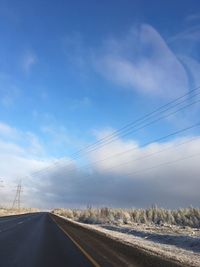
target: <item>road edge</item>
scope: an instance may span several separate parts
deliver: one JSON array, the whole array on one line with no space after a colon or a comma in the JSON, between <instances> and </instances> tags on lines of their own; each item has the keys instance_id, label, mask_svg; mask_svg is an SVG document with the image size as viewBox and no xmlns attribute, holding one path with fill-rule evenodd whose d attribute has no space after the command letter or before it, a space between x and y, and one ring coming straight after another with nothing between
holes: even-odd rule
<instances>
[{"instance_id":1,"label":"road edge","mask_svg":"<svg viewBox=\"0 0 200 267\"><path fill-rule=\"evenodd\" d=\"M170 267L192 267L192 265L189 265L180 261L171 259L167 257L164 257L159 254L137 247L132 246L128 244L120 242L120 240L117 240L107 235L106 234L95 229L88 229L90 228L85 225L84 226L78 223L58 215L52 214L51 213L51 217L55 217L54 216L58 218L64 222L65 220L65 223L70 224L81 229L86 232L90 235L94 235L98 238L99 236L99 239L104 240L104 242L112 242L124 249L125 254L129 256L132 254L135 255L138 253L140 258L141 257L142 257L144 261L144 266L160 266L165 267L163 266ZM149 258L153 263L153 265L149 265ZM59 225L58 222L57 225Z\"/></svg>"},{"instance_id":2,"label":"road edge","mask_svg":"<svg viewBox=\"0 0 200 267\"><path fill-rule=\"evenodd\" d=\"M93 258L89 253L85 251L83 247L74 240L71 236L63 227L59 225L53 217L54 216L50 216L50 217L54 222L67 236L77 247L84 255L94 266L95 267L101 267Z\"/></svg>"}]
</instances>

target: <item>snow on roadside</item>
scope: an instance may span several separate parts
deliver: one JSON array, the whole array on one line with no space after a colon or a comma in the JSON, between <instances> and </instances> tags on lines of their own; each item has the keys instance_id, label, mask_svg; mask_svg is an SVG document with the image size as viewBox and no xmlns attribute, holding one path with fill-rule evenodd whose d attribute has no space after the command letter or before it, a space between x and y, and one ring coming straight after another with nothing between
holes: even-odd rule
<instances>
[{"instance_id":1,"label":"snow on roadside","mask_svg":"<svg viewBox=\"0 0 200 267\"><path fill-rule=\"evenodd\" d=\"M200 237L199 233L200 233L199 229L190 229L192 228L186 229L182 229L179 227L171 227L173 228L167 230L166 227L147 226L139 224L134 224L136 225L129 226L125 226L105 225L100 225L101 228L117 232L125 233L126 234L140 237L157 243L170 245L174 245L181 248L195 252L200 253Z\"/></svg>"},{"instance_id":2,"label":"snow on roadside","mask_svg":"<svg viewBox=\"0 0 200 267\"><path fill-rule=\"evenodd\" d=\"M0 207L0 217L6 216L17 215L28 213L40 212L39 211L39 209L33 208L21 208L19 211L19 209L3 208Z\"/></svg>"},{"instance_id":3,"label":"snow on roadside","mask_svg":"<svg viewBox=\"0 0 200 267\"><path fill-rule=\"evenodd\" d=\"M160 256L166 258L176 261L185 265L189 267L200 267L200 239L199 232L193 236L185 235L178 233L173 234L171 233L157 233L156 229L146 230L143 229L143 226L139 225L133 226L129 226L101 225L96 225L86 224L74 221L66 218L67 217L59 216L65 219L73 222L85 228L97 231L109 237L125 244L127 244L145 251L151 254L155 254Z\"/></svg>"}]
</instances>

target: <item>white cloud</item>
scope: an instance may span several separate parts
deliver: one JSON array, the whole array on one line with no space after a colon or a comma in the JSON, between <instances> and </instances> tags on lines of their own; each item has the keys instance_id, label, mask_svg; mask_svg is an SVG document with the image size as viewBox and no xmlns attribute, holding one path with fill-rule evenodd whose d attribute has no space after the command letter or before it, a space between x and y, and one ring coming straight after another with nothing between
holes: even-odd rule
<instances>
[{"instance_id":1,"label":"white cloud","mask_svg":"<svg viewBox=\"0 0 200 267\"><path fill-rule=\"evenodd\" d=\"M13 191L19 180L22 179L23 187L26 182L27 177L31 171L39 169L46 167L50 163L38 159L34 159L33 155L30 155L28 151L16 144L10 143L4 141L0 141L0 176L4 186L3 188L0 188L1 200L1 205L11 205L14 197L15 192ZM29 196L32 197L34 196Z\"/></svg>"},{"instance_id":2,"label":"white cloud","mask_svg":"<svg viewBox=\"0 0 200 267\"><path fill-rule=\"evenodd\" d=\"M26 151L30 151L28 152L32 155L34 154L35 156L40 155L44 155L44 150L37 136L34 134L28 131L21 131L3 122L0 122L0 139L4 141L11 144L18 145Z\"/></svg>"},{"instance_id":3,"label":"white cloud","mask_svg":"<svg viewBox=\"0 0 200 267\"><path fill-rule=\"evenodd\" d=\"M183 94L194 86L190 82L191 78L181 59L184 57L191 57L191 49L194 50L194 45L182 45L183 40L189 40L196 43L199 41L199 25L190 27L182 32L177 33L172 37L165 40L157 30L152 26L148 24L138 24L131 28L129 32L117 38L111 38L107 39L97 48L86 46L81 35L78 33L64 39L64 50L69 62L70 70L75 66L77 72L85 78L91 77L91 67L108 80L113 82L123 88L128 88L146 96L155 96L165 98L174 98ZM178 50L176 49L177 41L181 44ZM187 67L190 69L190 65Z\"/></svg>"},{"instance_id":4,"label":"white cloud","mask_svg":"<svg viewBox=\"0 0 200 267\"><path fill-rule=\"evenodd\" d=\"M172 207L187 206L191 204L198 205L199 199L199 194L198 189L200 185L199 172L199 161L200 155L189 158L192 155L199 154L200 140L199 136L195 138L180 138L163 143L153 143L145 147L140 147L135 140L124 141L119 138L113 143L101 148L90 154L90 163L98 161L99 163L92 166L88 169L79 169L73 164L72 166L66 165L62 168L58 167L35 178L41 181L36 191L37 198L42 202L41 205L54 207L59 206L86 206L87 204L96 205L133 206L148 206L154 203L167 207ZM121 157L112 157L113 155L124 153ZM166 162L172 162L177 160L176 164L166 164ZM129 153L124 154L129 149ZM179 161L185 157L187 159Z\"/></svg>"},{"instance_id":5,"label":"white cloud","mask_svg":"<svg viewBox=\"0 0 200 267\"><path fill-rule=\"evenodd\" d=\"M24 142L25 140L27 144L27 148L30 154L33 155L40 155L40 156L44 155L45 152L43 147L40 142L37 136L34 134L30 132L26 132L24 135Z\"/></svg>"},{"instance_id":6,"label":"white cloud","mask_svg":"<svg viewBox=\"0 0 200 267\"><path fill-rule=\"evenodd\" d=\"M36 169L46 167L51 161L39 159L39 156L43 156L43 149L37 137L33 134L29 132L23 132L5 123L0 122L0 176L3 181L4 187L0 189L1 199L1 205L6 204L10 206L14 196L13 186L15 186L19 179L23 178L30 174L30 172Z\"/></svg>"},{"instance_id":7,"label":"white cloud","mask_svg":"<svg viewBox=\"0 0 200 267\"><path fill-rule=\"evenodd\" d=\"M14 128L5 123L1 122L0 123L0 136L3 137L1 136L14 138L18 136L18 131Z\"/></svg>"},{"instance_id":8,"label":"white cloud","mask_svg":"<svg viewBox=\"0 0 200 267\"><path fill-rule=\"evenodd\" d=\"M32 206L37 205L42 206L43 195L45 195L45 192L41 192L41 184L44 185L44 184L48 185L48 179L41 181L30 176L30 174L36 171L41 170L44 175L44 169L52 170L48 167L53 165L59 167L63 165L64 160L62 159L55 160L54 158L48 157L46 156L45 151L38 138L36 135L30 132L23 132L5 123L0 122L0 176L3 181L4 188L0 188L1 201L1 205L11 205L14 198L15 192L15 187L21 178L22 180L22 185L24 189L22 195L22 205L28 206ZM37 192L40 191L40 196L36 198L35 192ZM47 202L45 202L44 205L48 206ZM65 158L65 163L67 160Z\"/></svg>"},{"instance_id":9,"label":"white cloud","mask_svg":"<svg viewBox=\"0 0 200 267\"><path fill-rule=\"evenodd\" d=\"M168 98L177 96L187 91L188 87L188 78L183 66L176 56L170 49L159 33L151 26L146 24L143 24L138 27L134 27L124 39L120 40L114 39L106 42L104 50L100 55L95 57L95 62L99 72L112 81L120 85L137 91L143 93L147 93Z\"/></svg>"},{"instance_id":10,"label":"white cloud","mask_svg":"<svg viewBox=\"0 0 200 267\"><path fill-rule=\"evenodd\" d=\"M19 154L17 155L24 154L24 149L16 144L8 142L2 141L1 139L0 144L0 146L2 155L15 154Z\"/></svg>"},{"instance_id":11,"label":"white cloud","mask_svg":"<svg viewBox=\"0 0 200 267\"><path fill-rule=\"evenodd\" d=\"M199 152L198 148L200 145L200 138L196 137L197 138L182 138L176 139L172 141L161 143L152 143L144 147L142 147L136 142L132 140L128 141L124 141L119 138L115 141L102 147L91 153L92 158L95 158L95 163L97 160L97 164L95 164L95 168L99 170L114 174L120 174L125 175L132 172L134 180L138 176L133 174L141 171L141 173L147 169L160 164L171 161L174 161L184 156L184 157L189 155L194 154ZM147 175L145 173L144 177ZM139 176L140 179L142 176Z\"/></svg>"},{"instance_id":12,"label":"white cloud","mask_svg":"<svg viewBox=\"0 0 200 267\"><path fill-rule=\"evenodd\" d=\"M200 69L200 63L198 61L191 57L185 56L180 56L181 61L184 63L185 67L186 70L190 79L190 83L193 84L193 88L200 86L200 75L199 77Z\"/></svg>"},{"instance_id":13,"label":"white cloud","mask_svg":"<svg viewBox=\"0 0 200 267\"><path fill-rule=\"evenodd\" d=\"M153 143L145 147L141 147L135 141L124 141L119 139L112 143L107 145L92 153L93 161L97 162L94 167L97 173L103 177L107 177L105 186L113 189L110 193L112 196L109 201L110 203L114 202L120 205L120 201L125 205L149 205L156 202L158 205L171 206L181 206L193 204L198 205L198 192L197 187L200 186L199 171L199 157L200 137L194 138L180 138L163 143ZM190 158L189 157L193 155L198 155ZM170 163L175 161L175 165ZM109 195L105 196L109 200ZM184 158L186 160L180 160Z\"/></svg>"},{"instance_id":14,"label":"white cloud","mask_svg":"<svg viewBox=\"0 0 200 267\"><path fill-rule=\"evenodd\" d=\"M30 134L18 132L17 136L27 136L26 146L21 144L18 139L14 139L17 130L8 125L1 123L0 132L3 137L7 132L10 137L9 141L1 138L0 145L0 177L3 177L5 187L1 189L2 202L8 204L12 202L15 192L10 190L11 186L15 185L19 179L24 177L23 182L24 191L22 195L22 204L47 208L62 206L86 206L87 204L96 205L131 206L148 206L154 203L167 207L172 207L187 206L191 204L195 206L199 204L199 193L198 189L200 185L199 172L199 161L200 155L188 158L199 153L200 141L200 136L179 138L161 143L154 142L144 147L140 146L136 140L123 140L118 137L115 142L106 145L90 153L88 158L89 168L78 168L78 163L67 158L57 159L41 157L29 148L32 146L37 148L38 144L38 138L35 145L35 136ZM107 129L103 131L96 132L96 137L101 138L115 130ZM34 173L36 170L45 168L43 172ZM15 134L11 133L13 128ZM175 161L175 165L170 163Z\"/></svg>"}]
</instances>

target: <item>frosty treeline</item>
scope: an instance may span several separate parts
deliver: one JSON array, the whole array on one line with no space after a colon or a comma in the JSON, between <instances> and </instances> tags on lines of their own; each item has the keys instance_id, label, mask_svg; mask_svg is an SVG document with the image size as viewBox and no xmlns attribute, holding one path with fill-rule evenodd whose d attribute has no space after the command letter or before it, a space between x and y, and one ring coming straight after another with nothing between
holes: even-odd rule
<instances>
[{"instance_id":1,"label":"frosty treeline","mask_svg":"<svg viewBox=\"0 0 200 267\"><path fill-rule=\"evenodd\" d=\"M136 223L151 224L162 225L166 224L183 226L187 226L196 228L200 227L200 209L191 207L173 210L160 208L155 206L147 209L127 209L109 208L105 207L101 208L89 208L81 210L77 209L54 209L53 212L54 213L80 222L94 224L106 224L104 223L113 224L131 224Z\"/></svg>"}]
</instances>

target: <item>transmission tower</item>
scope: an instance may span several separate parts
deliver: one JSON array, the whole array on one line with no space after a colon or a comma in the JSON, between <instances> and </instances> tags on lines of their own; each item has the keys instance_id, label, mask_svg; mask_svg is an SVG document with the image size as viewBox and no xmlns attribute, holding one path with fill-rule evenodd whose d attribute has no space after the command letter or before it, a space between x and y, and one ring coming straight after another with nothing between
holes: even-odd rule
<instances>
[{"instance_id":1,"label":"transmission tower","mask_svg":"<svg viewBox=\"0 0 200 267\"><path fill-rule=\"evenodd\" d=\"M15 207L19 210L20 210L21 202L21 193L22 189L21 180L17 186L15 197L13 202L12 209L16 208Z\"/></svg>"}]
</instances>

